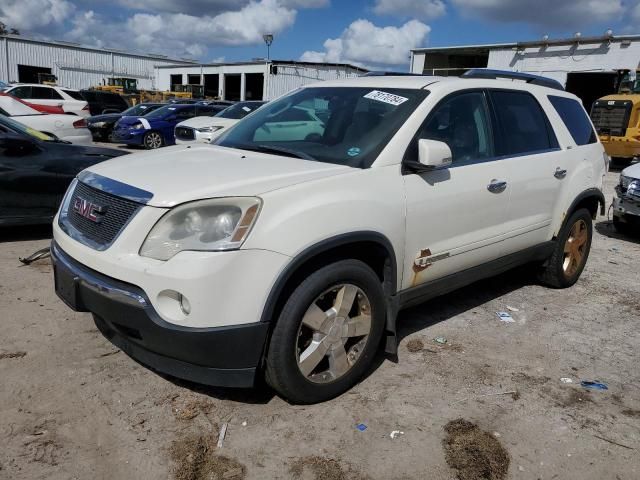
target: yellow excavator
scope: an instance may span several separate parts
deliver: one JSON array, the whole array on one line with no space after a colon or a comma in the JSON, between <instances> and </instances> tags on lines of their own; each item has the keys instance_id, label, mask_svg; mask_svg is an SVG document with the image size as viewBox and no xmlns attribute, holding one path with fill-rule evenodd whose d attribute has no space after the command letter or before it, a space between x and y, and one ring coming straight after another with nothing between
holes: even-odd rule
<instances>
[{"instance_id":1,"label":"yellow excavator","mask_svg":"<svg viewBox=\"0 0 640 480\"><path fill-rule=\"evenodd\" d=\"M180 85L176 86L176 91L138 90L137 79L122 77L110 77L104 81L104 84L93 87L97 90L120 94L129 104L134 105L145 102L163 102L172 99L182 99L203 98L204 88L202 85Z\"/></svg>"},{"instance_id":2,"label":"yellow excavator","mask_svg":"<svg viewBox=\"0 0 640 480\"><path fill-rule=\"evenodd\" d=\"M618 164L629 164L636 157L640 157L640 82L639 71L629 70L619 71L620 77L617 94L609 95L599 99L592 105L591 117L597 132L608 155Z\"/></svg>"}]
</instances>

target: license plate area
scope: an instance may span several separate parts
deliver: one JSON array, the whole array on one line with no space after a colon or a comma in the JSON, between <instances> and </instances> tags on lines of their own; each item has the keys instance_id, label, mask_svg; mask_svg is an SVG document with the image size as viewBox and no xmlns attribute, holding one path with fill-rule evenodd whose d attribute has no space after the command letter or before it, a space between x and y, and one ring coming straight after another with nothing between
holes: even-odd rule
<instances>
[{"instance_id":1,"label":"license plate area","mask_svg":"<svg viewBox=\"0 0 640 480\"><path fill-rule=\"evenodd\" d=\"M54 276L55 290L60 299L64 301L69 307L76 311L83 311L78 298L78 277L76 276L68 269L64 265L57 263L54 267Z\"/></svg>"}]
</instances>

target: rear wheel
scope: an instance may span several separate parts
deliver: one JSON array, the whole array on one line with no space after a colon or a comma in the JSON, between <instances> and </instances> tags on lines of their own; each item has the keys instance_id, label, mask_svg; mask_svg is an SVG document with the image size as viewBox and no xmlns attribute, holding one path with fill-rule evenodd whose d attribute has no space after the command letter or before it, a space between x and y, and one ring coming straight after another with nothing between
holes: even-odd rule
<instances>
[{"instance_id":1,"label":"rear wheel","mask_svg":"<svg viewBox=\"0 0 640 480\"><path fill-rule=\"evenodd\" d=\"M150 149L156 149L162 147L164 142L162 135L158 132L154 131L149 131L144 135L143 142L145 148Z\"/></svg>"},{"instance_id":2,"label":"rear wheel","mask_svg":"<svg viewBox=\"0 0 640 480\"><path fill-rule=\"evenodd\" d=\"M590 252L593 230L591 213L586 209L581 209L574 212L562 228L558 236L554 252L548 260L539 275L539 279L545 284L557 288L566 288L572 286L579 278L586 264Z\"/></svg>"},{"instance_id":3,"label":"rear wheel","mask_svg":"<svg viewBox=\"0 0 640 480\"><path fill-rule=\"evenodd\" d=\"M286 302L272 334L267 355L266 370L266 381L281 395L294 403L315 403L325 401L346 391L360 379L372 363L384 329L385 309L384 296L380 280L374 272L364 263L356 260L343 260L327 266L315 272L297 287Z\"/></svg>"}]
</instances>

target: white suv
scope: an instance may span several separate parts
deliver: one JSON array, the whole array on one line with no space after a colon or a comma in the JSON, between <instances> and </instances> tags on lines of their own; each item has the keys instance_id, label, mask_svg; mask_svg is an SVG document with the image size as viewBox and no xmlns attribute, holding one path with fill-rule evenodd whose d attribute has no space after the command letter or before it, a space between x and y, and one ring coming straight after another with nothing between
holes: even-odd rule
<instances>
[{"instance_id":1,"label":"white suv","mask_svg":"<svg viewBox=\"0 0 640 480\"><path fill-rule=\"evenodd\" d=\"M320 83L299 89L257 110L210 145L176 146L101 163L83 172L70 187L54 223L53 255L57 293L73 310L92 312L97 326L109 340L131 356L159 371L205 384L249 387L262 375L279 394L298 403L321 402L345 391L362 377L384 339L387 352L396 353L396 316L402 308L529 262L545 284L558 288L573 286L586 264L592 237L592 220L605 205L601 189L608 159L579 100L552 81L523 75L519 81L467 78L409 77L370 77ZM323 124L302 137L294 121L295 136L285 135L286 123L272 128L273 118L296 108L312 109Z\"/></svg>"},{"instance_id":2,"label":"white suv","mask_svg":"<svg viewBox=\"0 0 640 480\"><path fill-rule=\"evenodd\" d=\"M64 112L81 116L86 118L90 116L89 106L87 101L83 98L78 90L75 90L56 86L37 84L18 84L10 86L3 91L7 94L36 105L57 106L62 108Z\"/></svg>"}]
</instances>

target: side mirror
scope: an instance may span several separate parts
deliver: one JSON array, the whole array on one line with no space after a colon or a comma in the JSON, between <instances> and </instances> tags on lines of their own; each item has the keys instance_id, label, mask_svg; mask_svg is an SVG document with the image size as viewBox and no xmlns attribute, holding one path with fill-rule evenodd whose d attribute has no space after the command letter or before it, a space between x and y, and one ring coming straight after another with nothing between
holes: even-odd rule
<instances>
[{"instance_id":1,"label":"side mirror","mask_svg":"<svg viewBox=\"0 0 640 480\"><path fill-rule=\"evenodd\" d=\"M107 108L102 111L102 114L108 114L117 113L121 113L121 111L113 108Z\"/></svg>"},{"instance_id":2,"label":"side mirror","mask_svg":"<svg viewBox=\"0 0 640 480\"><path fill-rule=\"evenodd\" d=\"M452 162L452 153L450 147L445 143L440 141L425 139L420 139L418 143L419 164L427 169L436 169L448 167Z\"/></svg>"}]
</instances>

